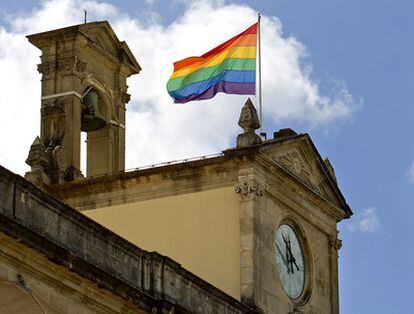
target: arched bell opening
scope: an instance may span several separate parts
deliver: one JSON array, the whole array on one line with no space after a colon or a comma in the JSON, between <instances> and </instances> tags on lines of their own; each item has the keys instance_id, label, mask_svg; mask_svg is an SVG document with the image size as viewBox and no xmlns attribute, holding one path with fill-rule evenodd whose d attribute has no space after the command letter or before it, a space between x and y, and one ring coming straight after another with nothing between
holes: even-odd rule
<instances>
[{"instance_id":1,"label":"arched bell opening","mask_svg":"<svg viewBox=\"0 0 414 314\"><path fill-rule=\"evenodd\" d=\"M82 99L83 106L81 118L81 131L86 132L95 131L99 130L103 128L107 125L107 121L104 116L101 112L106 110L106 106L104 106L104 100L100 95L98 91L91 86L88 86L84 92Z\"/></svg>"},{"instance_id":2,"label":"arched bell opening","mask_svg":"<svg viewBox=\"0 0 414 314\"><path fill-rule=\"evenodd\" d=\"M86 177L106 174L122 170L124 169L124 141L120 141L124 139L124 125L119 126L113 117L114 115L116 100L112 91L104 84L96 79L89 78L82 97L81 136L82 142L84 142L86 132L86 143L81 143L81 168L84 175L86 170Z\"/></svg>"},{"instance_id":3,"label":"arched bell opening","mask_svg":"<svg viewBox=\"0 0 414 314\"><path fill-rule=\"evenodd\" d=\"M105 140L108 136L108 127L110 119L108 100L102 94L101 90L95 86L90 85L85 88L82 98L82 106L83 104L81 119L81 172L88 177L93 175L102 174L107 167L105 163L107 149Z\"/></svg>"}]
</instances>

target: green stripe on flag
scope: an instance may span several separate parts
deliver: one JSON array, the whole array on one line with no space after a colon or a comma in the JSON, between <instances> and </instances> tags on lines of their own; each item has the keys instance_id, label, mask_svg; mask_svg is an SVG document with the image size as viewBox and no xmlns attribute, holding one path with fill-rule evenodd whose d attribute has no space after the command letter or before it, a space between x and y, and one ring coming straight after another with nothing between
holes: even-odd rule
<instances>
[{"instance_id":1,"label":"green stripe on flag","mask_svg":"<svg viewBox=\"0 0 414 314\"><path fill-rule=\"evenodd\" d=\"M217 76L222 72L226 70L230 70L241 71L245 70L254 71L256 67L256 59L251 58L247 59L240 59L231 58L223 60L223 62L215 66L208 67L202 68L187 75L175 78L169 80L167 84L167 91L174 91L182 88L188 85L193 83L202 81Z\"/></svg>"}]
</instances>

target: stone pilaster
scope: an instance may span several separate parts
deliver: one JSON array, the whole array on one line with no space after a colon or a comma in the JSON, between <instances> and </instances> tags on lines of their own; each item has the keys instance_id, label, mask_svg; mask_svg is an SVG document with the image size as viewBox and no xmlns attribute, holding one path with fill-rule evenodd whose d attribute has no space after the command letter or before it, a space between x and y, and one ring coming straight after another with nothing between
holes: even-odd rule
<instances>
[{"instance_id":1,"label":"stone pilaster","mask_svg":"<svg viewBox=\"0 0 414 314\"><path fill-rule=\"evenodd\" d=\"M262 187L255 181L253 175L242 175L238 176L240 177L234 191L239 194L240 210L240 256L241 278L241 298L243 302L252 306L257 306L257 300L259 291L258 286L260 279L260 267L258 264L259 260L257 258L259 249L259 240L256 232L258 216L257 207L263 195Z\"/></svg>"},{"instance_id":2,"label":"stone pilaster","mask_svg":"<svg viewBox=\"0 0 414 314\"><path fill-rule=\"evenodd\" d=\"M339 258L338 252L342 246L342 240L338 239L338 235L336 234L329 237L329 263L330 285L331 313L334 314L339 314L339 297L338 276L338 256Z\"/></svg>"}]
</instances>

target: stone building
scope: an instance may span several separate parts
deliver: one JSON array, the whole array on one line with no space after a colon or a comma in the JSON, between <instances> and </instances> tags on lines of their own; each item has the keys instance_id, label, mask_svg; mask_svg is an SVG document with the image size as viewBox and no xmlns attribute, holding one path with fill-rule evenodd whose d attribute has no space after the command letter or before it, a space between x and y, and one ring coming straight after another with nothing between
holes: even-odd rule
<instances>
[{"instance_id":1,"label":"stone building","mask_svg":"<svg viewBox=\"0 0 414 314\"><path fill-rule=\"evenodd\" d=\"M264 140L254 132L260 125L254 105L248 99L241 112L239 124L243 130L237 138L237 145L216 155L168 163L125 171L125 109L128 98L126 79L140 71L140 66L124 41L120 42L107 22L94 22L28 36L29 41L43 51L38 69L42 76L41 131L31 146L27 162L32 167L24 179L0 167L0 290L0 309L15 309L14 313L43 313L148 313L339 313L338 282L338 251L342 244L338 238L337 223L351 216L352 212L338 187L333 168L328 159L323 160L308 135L285 129L275 132L272 140ZM80 172L80 131L87 132L87 175Z\"/></svg>"}]
</instances>

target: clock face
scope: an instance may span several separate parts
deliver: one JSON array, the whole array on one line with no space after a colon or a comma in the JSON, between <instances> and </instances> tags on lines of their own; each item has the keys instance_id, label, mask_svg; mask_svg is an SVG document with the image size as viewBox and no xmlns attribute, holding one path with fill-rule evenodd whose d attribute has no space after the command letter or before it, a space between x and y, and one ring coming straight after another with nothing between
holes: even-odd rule
<instances>
[{"instance_id":1,"label":"clock face","mask_svg":"<svg viewBox=\"0 0 414 314\"><path fill-rule=\"evenodd\" d=\"M295 299L299 297L303 292L305 280L305 264L302 248L295 231L287 224L282 224L277 230L275 242L275 251L277 268L282 285L285 291L290 298Z\"/></svg>"}]
</instances>

